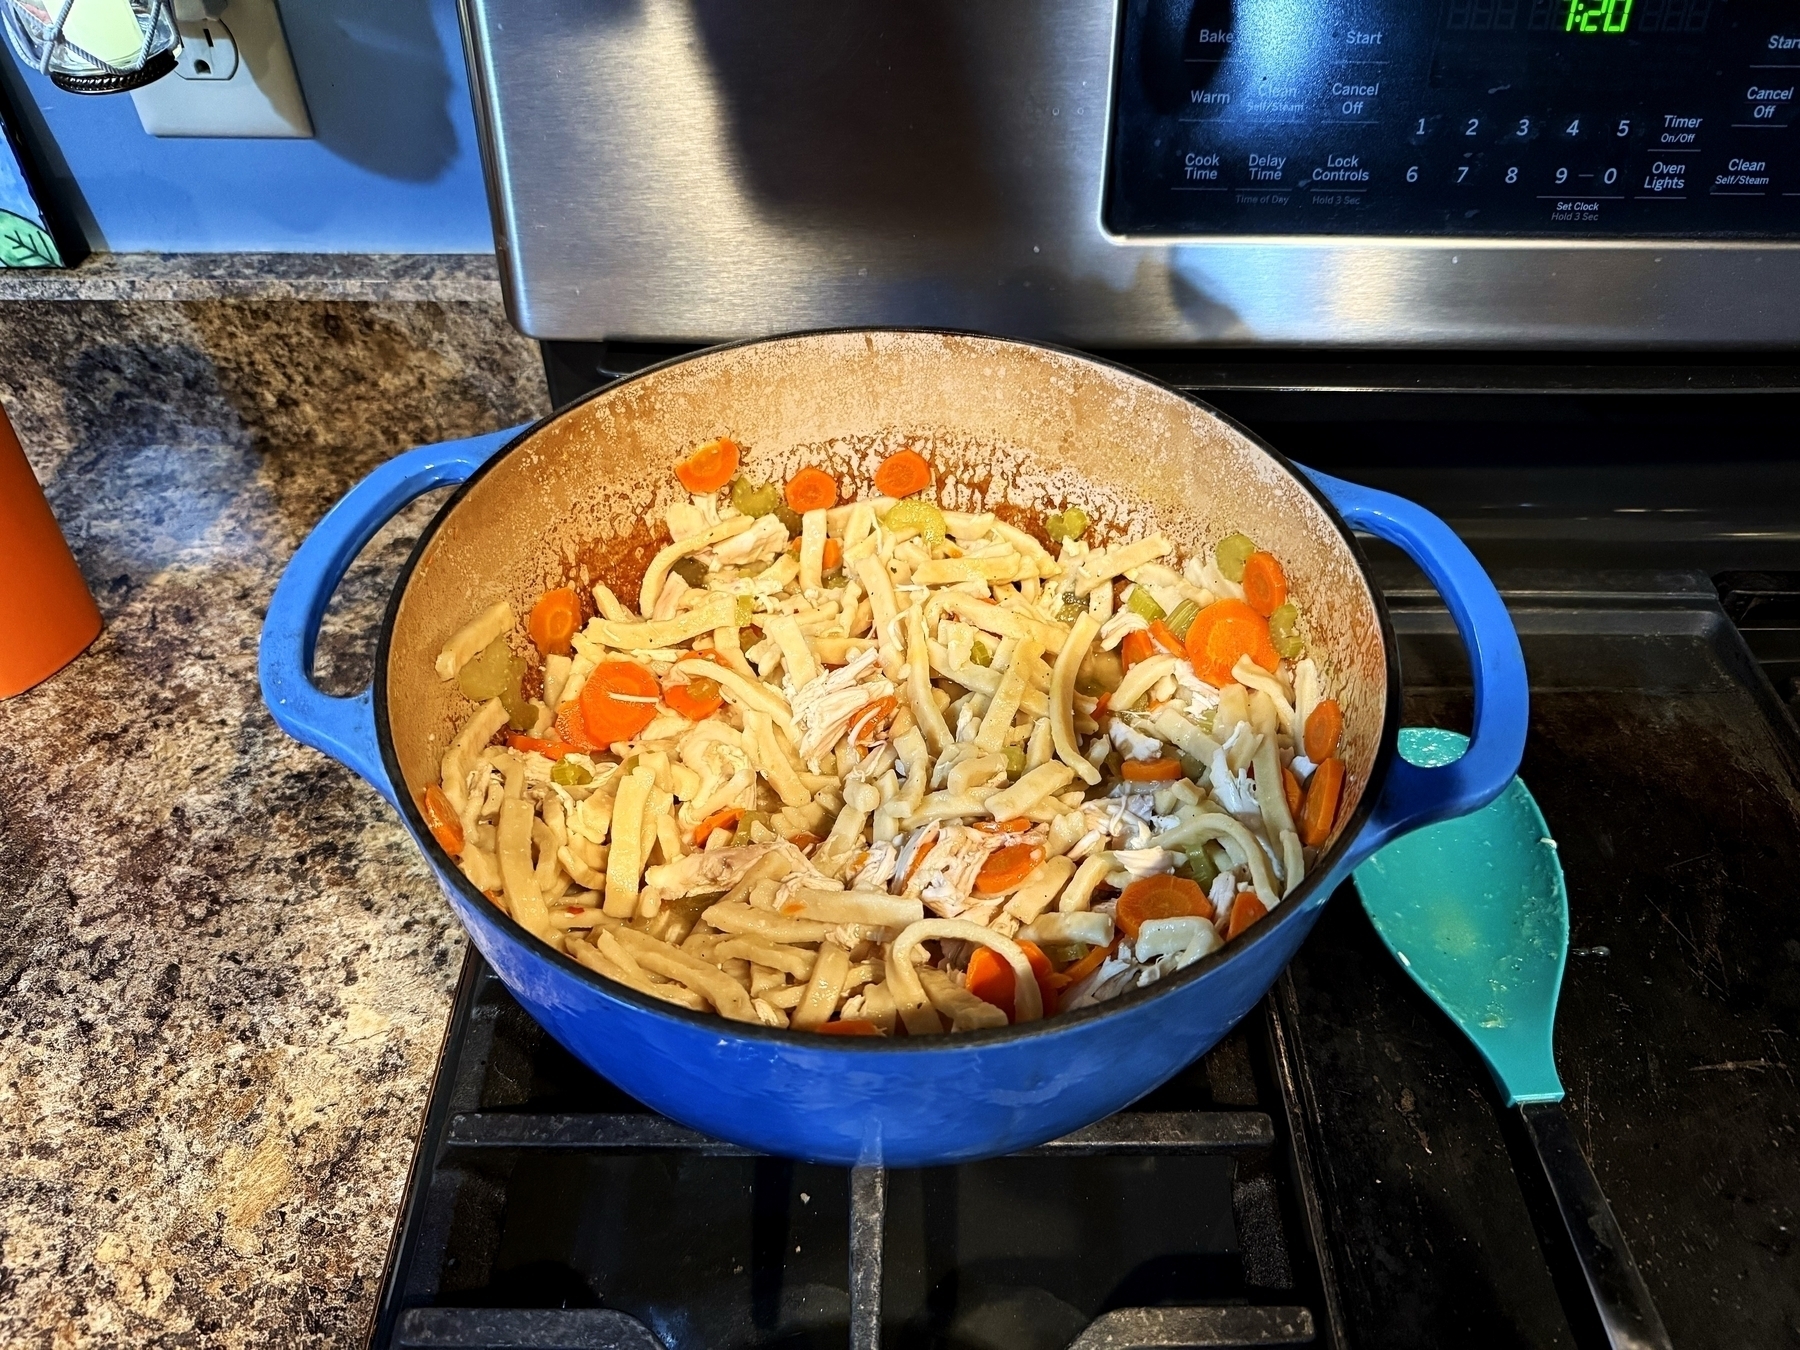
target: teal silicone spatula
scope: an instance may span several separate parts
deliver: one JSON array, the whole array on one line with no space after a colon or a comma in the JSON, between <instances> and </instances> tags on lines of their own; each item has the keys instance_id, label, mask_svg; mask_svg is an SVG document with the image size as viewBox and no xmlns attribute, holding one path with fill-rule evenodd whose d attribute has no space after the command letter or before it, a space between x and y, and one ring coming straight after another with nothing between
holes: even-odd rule
<instances>
[{"instance_id":1,"label":"teal silicone spatula","mask_svg":"<svg viewBox=\"0 0 1800 1350\"><path fill-rule=\"evenodd\" d=\"M1555 844L1540 810L1522 781L1515 777L1500 797L1478 812L1429 827L1395 840L1355 870L1356 885L1377 933L1409 975L1473 1042L1534 1146L1561 1217L1562 1239L1572 1248L1610 1344L1618 1350L1669 1350L1668 1335L1603 1192L1582 1154L1561 1103L1565 1094L1555 1066L1552 1031L1570 935L1567 895ZM1461 734L1430 728L1403 728L1399 752L1413 764L1432 768L1458 759L1469 743Z\"/></svg>"}]
</instances>

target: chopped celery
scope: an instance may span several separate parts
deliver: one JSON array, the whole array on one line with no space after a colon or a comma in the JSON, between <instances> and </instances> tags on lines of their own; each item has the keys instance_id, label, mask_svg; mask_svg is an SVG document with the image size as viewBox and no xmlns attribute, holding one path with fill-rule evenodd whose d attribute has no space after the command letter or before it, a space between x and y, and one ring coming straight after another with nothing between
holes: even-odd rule
<instances>
[{"instance_id":1,"label":"chopped celery","mask_svg":"<svg viewBox=\"0 0 1800 1350\"><path fill-rule=\"evenodd\" d=\"M1077 692L1088 697L1096 697L1116 690L1123 679L1122 659L1116 650L1108 651L1096 648L1090 650L1077 669L1075 684Z\"/></svg>"},{"instance_id":2,"label":"chopped celery","mask_svg":"<svg viewBox=\"0 0 1800 1350\"><path fill-rule=\"evenodd\" d=\"M482 702L500 696L510 683L516 687L524 669L524 662L511 653L506 637L498 637L462 667L457 676L459 688L471 700Z\"/></svg>"},{"instance_id":3,"label":"chopped celery","mask_svg":"<svg viewBox=\"0 0 1800 1350\"><path fill-rule=\"evenodd\" d=\"M721 688L718 682L703 676L695 676L688 679L686 686L688 696L691 701L697 703L706 703L721 697Z\"/></svg>"},{"instance_id":4,"label":"chopped celery","mask_svg":"<svg viewBox=\"0 0 1800 1350\"><path fill-rule=\"evenodd\" d=\"M1006 745L1003 752L1006 763L1006 770L1010 779L1016 780L1026 772L1026 755L1024 749L1017 745Z\"/></svg>"},{"instance_id":5,"label":"chopped celery","mask_svg":"<svg viewBox=\"0 0 1800 1350\"><path fill-rule=\"evenodd\" d=\"M1220 542L1215 553L1219 571L1228 580L1241 583L1248 560L1256 550L1256 545L1249 537L1241 533L1233 533Z\"/></svg>"},{"instance_id":6,"label":"chopped celery","mask_svg":"<svg viewBox=\"0 0 1800 1350\"><path fill-rule=\"evenodd\" d=\"M527 667L524 659L513 654L503 635L488 645L458 673L458 686L469 699L479 702L498 697L508 712L509 724L514 731L528 731L535 724L538 714L537 708L523 697L521 685Z\"/></svg>"},{"instance_id":7,"label":"chopped celery","mask_svg":"<svg viewBox=\"0 0 1800 1350\"><path fill-rule=\"evenodd\" d=\"M749 625L753 620L755 611L755 597L750 595L738 595L737 600L737 609L736 616L739 626Z\"/></svg>"},{"instance_id":8,"label":"chopped celery","mask_svg":"<svg viewBox=\"0 0 1800 1350\"><path fill-rule=\"evenodd\" d=\"M787 530L790 538L797 538L801 535L803 528L803 522L801 516L790 508L784 501L773 507L773 513L781 522Z\"/></svg>"},{"instance_id":9,"label":"chopped celery","mask_svg":"<svg viewBox=\"0 0 1800 1350\"><path fill-rule=\"evenodd\" d=\"M734 846L741 846L751 843L751 828L753 824L760 824L767 828L771 828L772 817L769 812L751 811L744 814L739 820L735 829L732 842Z\"/></svg>"},{"instance_id":10,"label":"chopped celery","mask_svg":"<svg viewBox=\"0 0 1800 1350\"><path fill-rule=\"evenodd\" d=\"M556 761L551 770L551 778L553 782L565 786L581 786L590 783L593 776L580 765L566 759Z\"/></svg>"},{"instance_id":11,"label":"chopped celery","mask_svg":"<svg viewBox=\"0 0 1800 1350\"><path fill-rule=\"evenodd\" d=\"M973 640L971 648L970 659L976 665L983 667L989 667L993 659L993 654L991 650L983 640L978 638Z\"/></svg>"},{"instance_id":12,"label":"chopped celery","mask_svg":"<svg viewBox=\"0 0 1800 1350\"><path fill-rule=\"evenodd\" d=\"M836 589L846 587L848 580L847 576L842 568L835 568L823 573L822 578L822 585L828 589Z\"/></svg>"},{"instance_id":13,"label":"chopped celery","mask_svg":"<svg viewBox=\"0 0 1800 1350\"><path fill-rule=\"evenodd\" d=\"M1196 723L1205 734L1212 736L1215 724L1217 710L1215 706L1203 710L1198 717L1194 719Z\"/></svg>"},{"instance_id":14,"label":"chopped celery","mask_svg":"<svg viewBox=\"0 0 1800 1350\"><path fill-rule=\"evenodd\" d=\"M1196 601L1184 598L1170 616L1166 624L1177 637L1185 640L1188 631L1200 608Z\"/></svg>"},{"instance_id":15,"label":"chopped celery","mask_svg":"<svg viewBox=\"0 0 1800 1350\"><path fill-rule=\"evenodd\" d=\"M1046 533L1053 543L1065 540L1078 540L1085 532L1090 522L1086 512L1081 507L1071 507L1063 512L1050 514L1045 521Z\"/></svg>"},{"instance_id":16,"label":"chopped celery","mask_svg":"<svg viewBox=\"0 0 1800 1350\"><path fill-rule=\"evenodd\" d=\"M773 484L754 485L748 478L740 475L730 484L730 499L733 506L745 516L760 517L776 511L781 502L780 490Z\"/></svg>"},{"instance_id":17,"label":"chopped celery","mask_svg":"<svg viewBox=\"0 0 1800 1350\"><path fill-rule=\"evenodd\" d=\"M1271 642L1280 657L1296 659L1304 653L1304 643L1299 631L1299 619L1296 607L1290 603L1284 603L1273 611L1269 618L1269 627Z\"/></svg>"},{"instance_id":18,"label":"chopped celery","mask_svg":"<svg viewBox=\"0 0 1800 1350\"><path fill-rule=\"evenodd\" d=\"M1143 618L1147 623L1153 623L1166 617L1166 612L1148 591L1142 585L1134 585L1126 600L1127 609Z\"/></svg>"},{"instance_id":19,"label":"chopped celery","mask_svg":"<svg viewBox=\"0 0 1800 1350\"><path fill-rule=\"evenodd\" d=\"M1177 873L1197 883L1204 889L1209 888L1218 874L1218 870L1203 848L1198 847L1187 855L1187 862Z\"/></svg>"},{"instance_id":20,"label":"chopped celery","mask_svg":"<svg viewBox=\"0 0 1800 1350\"><path fill-rule=\"evenodd\" d=\"M1090 522L1085 510L1078 507L1070 507L1066 511L1049 515L1045 520L1045 531L1051 541L1078 540L1085 532Z\"/></svg>"},{"instance_id":21,"label":"chopped celery","mask_svg":"<svg viewBox=\"0 0 1800 1350\"><path fill-rule=\"evenodd\" d=\"M1073 590L1063 593L1062 601L1056 616L1059 622L1072 623L1089 607Z\"/></svg>"},{"instance_id":22,"label":"chopped celery","mask_svg":"<svg viewBox=\"0 0 1800 1350\"><path fill-rule=\"evenodd\" d=\"M909 528L917 529L928 552L944 543L948 534L946 521L941 511L932 503L915 498L909 498L898 503L888 512L883 522L890 531L899 532Z\"/></svg>"},{"instance_id":23,"label":"chopped celery","mask_svg":"<svg viewBox=\"0 0 1800 1350\"><path fill-rule=\"evenodd\" d=\"M1041 951L1057 970L1061 970L1086 956L1091 949L1088 944L1076 942L1046 942L1041 945Z\"/></svg>"},{"instance_id":24,"label":"chopped celery","mask_svg":"<svg viewBox=\"0 0 1800 1350\"><path fill-rule=\"evenodd\" d=\"M523 697L519 682L515 680L500 692L499 696L508 713L510 727L515 731L526 732L532 729L538 719L538 708Z\"/></svg>"},{"instance_id":25,"label":"chopped celery","mask_svg":"<svg viewBox=\"0 0 1800 1350\"><path fill-rule=\"evenodd\" d=\"M678 559L673 565L671 571L682 578L689 587L698 589L705 586L707 575L707 568L699 559L689 556Z\"/></svg>"}]
</instances>

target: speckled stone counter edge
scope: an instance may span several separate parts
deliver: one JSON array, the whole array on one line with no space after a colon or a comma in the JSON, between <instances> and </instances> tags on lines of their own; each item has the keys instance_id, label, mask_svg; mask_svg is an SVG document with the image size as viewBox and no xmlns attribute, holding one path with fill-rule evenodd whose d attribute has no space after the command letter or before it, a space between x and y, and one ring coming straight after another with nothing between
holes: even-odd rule
<instances>
[{"instance_id":1,"label":"speckled stone counter edge","mask_svg":"<svg viewBox=\"0 0 1800 1350\"><path fill-rule=\"evenodd\" d=\"M245 253L231 254L96 253L72 270L0 269L0 301L194 301L211 299L398 302L475 302L500 304L502 295L496 258L490 254L404 255Z\"/></svg>"}]
</instances>

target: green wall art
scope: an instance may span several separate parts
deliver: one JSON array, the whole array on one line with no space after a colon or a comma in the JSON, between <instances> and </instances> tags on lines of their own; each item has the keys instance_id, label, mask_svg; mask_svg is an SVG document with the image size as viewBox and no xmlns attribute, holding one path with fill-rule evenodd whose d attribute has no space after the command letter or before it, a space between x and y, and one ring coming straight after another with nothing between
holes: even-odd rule
<instances>
[{"instance_id":1,"label":"green wall art","mask_svg":"<svg viewBox=\"0 0 1800 1350\"><path fill-rule=\"evenodd\" d=\"M48 227L47 219L27 178L12 131L0 112L0 268L61 267L67 265Z\"/></svg>"}]
</instances>

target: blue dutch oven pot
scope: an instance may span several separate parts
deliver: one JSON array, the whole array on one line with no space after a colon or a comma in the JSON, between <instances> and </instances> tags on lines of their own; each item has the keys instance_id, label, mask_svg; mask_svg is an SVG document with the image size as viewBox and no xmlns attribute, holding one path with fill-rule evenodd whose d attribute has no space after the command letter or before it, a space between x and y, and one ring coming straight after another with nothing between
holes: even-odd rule
<instances>
[{"instance_id":1,"label":"blue dutch oven pot","mask_svg":"<svg viewBox=\"0 0 1800 1350\"><path fill-rule=\"evenodd\" d=\"M323 518L290 562L272 598L260 644L263 697L280 727L359 773L396 808L475 944L519 1002L576 1057L654 1109L709 1135L767 1152L834 1164L938 1165L1005 1154L1075 1130L1129 1104L1208 1050L1262 998L1313 926L1325 901L1357 864L1400 834L1486 805L1514 776L1526 735L1528 688L1519 642L1499 595L1470 552L1444 523L1412 502L1293 466L1227 419L1131 372L1046 346L951 334L883 330L816 334L721 347L644 371L534 425L410 450L375 469ZM1109 435L1135 446L1131 418L1142 419L1144 454L1093 457L1078 469L1116 485L1156 486L1156 454L1236 457L1233 482L1261 483L1263 519L1231 516L1262 542L1283 537L1269 494L1312 518L1354 593L1333 604L1305 598L1304 544L1266 543L1288 563L1304 616L1360 614L1364 683L1386 691L1359 712L1345 696L1351 780L1339 826L1301 886L1238 940L1177 975L1103 1005L1013 1028L927 1038L830 1038L731 1022L637 995L538 943L473 888L427 830L415 797L436 774L423 752L396 745L397 696L436 698L425 638L397 640L396 629L420 624L403 603L441 548L453 550L481 482L520 456L541 476L578 460L600 481L654 468L664 478L678 451L709 435L740 433L749 408L811 428L786 444L817 444L840 403L844 420L900 433L934 424L939 447L956 441L942 423L965 405L982 427L1013 427L1013 444L1069 447ZM1441 593L1472 661L1474 723L1468 753L1445 767L1417 768L1396 754L1401 694L1395 637L1351 531L1391 541L1420 567ZM333 590L360 549L406 503L443 485L461 485L424 533L395 591L381 636L373 688L351 697L326 696L310 680L316 635ZM437 642L492 597L470 585L458 613L435 616ZM750 427L749 452L779 436ZM1010 422L1026 404L1035 423L1021 431ZM534 479L519 468L511 501ZM554 580L552 558L536 585Z\"/></svg>"}]
</instances>

